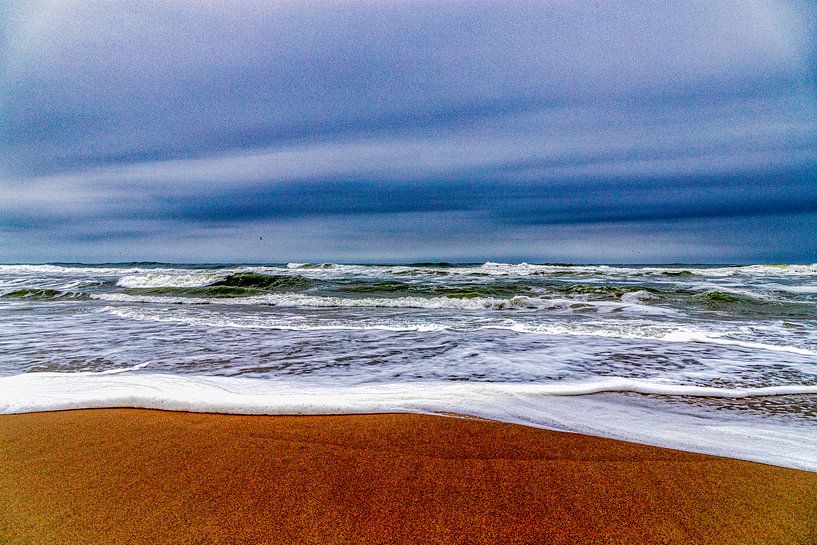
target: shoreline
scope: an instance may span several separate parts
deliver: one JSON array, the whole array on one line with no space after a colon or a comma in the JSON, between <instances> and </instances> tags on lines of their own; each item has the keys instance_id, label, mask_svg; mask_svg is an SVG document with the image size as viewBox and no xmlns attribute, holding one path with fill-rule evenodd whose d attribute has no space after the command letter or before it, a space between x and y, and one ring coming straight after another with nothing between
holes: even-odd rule
<instances>
[{"instance_id":1,"label":"shoreline","mask_svg":"<svg viewBox=\"0 0 817 545\"><path fill-rule=\"evenodd\" d=\"M500 383L461 381L378 383L338 388L323 382L305 388L296 381L280 382L256 378L128 372L146 367L144 362L135 366L98 372L29 372L0 378L0 413L9 414L81 409L135 408L223 414L260 415L332 415L398 413L459 415L550 429L568 430L654 446L770 464L817 473L817 434L813 425L799 426L796 420L767 421L760 417L743 418L741 412L711 410L686 398L682 406L691 409L678 411L664 402L650 399L651 395L719 397L719 404L728 397L732 403L755 399L764 404L792 398L791 387L719 388L671 385L645 380L612 376L581 381L556 381L542 384Z\"/></svg>"},{"instance_id":2,"label":"shoreline","mask_svg":"<svg viewBox=\"0 0 817 545\"><path fill-rule=\"evenodd\" d=\"M485 420L406 414L311 416L246 416L137 409L88 409L0 416L0 544L99 543L524 543L817 543L817 474L751 462Z\"/></svg>"}]
</instances>

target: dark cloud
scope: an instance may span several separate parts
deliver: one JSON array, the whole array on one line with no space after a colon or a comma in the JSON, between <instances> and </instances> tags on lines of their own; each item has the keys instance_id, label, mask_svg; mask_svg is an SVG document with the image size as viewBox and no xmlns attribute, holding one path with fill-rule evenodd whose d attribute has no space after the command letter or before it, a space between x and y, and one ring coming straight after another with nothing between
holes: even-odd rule
<instances>
[{"instance_id":1,"label":"dark cloud","mask_svg":"<svg viewBox=\"0 0 817 545\"><path fill-rule=\"evenodd\" d=\"M534 257L542 252L576 260L632 260L632 250L618 239L629 236L636 246L656 248L650 260L758 258L755 229L774 231L774 225L806 225L806 230L769 243L767 255L812 261L817 228L800 221L816 210L817 104L815 89L815 9L809 2L584 2L463 3L435 2L244 2L239 7L152 2L137 5L30 1L0 5L0 188L0 259L63 258L104 258L108 251L151 260L158 244L183 260L302 258L297 251L353 260L371 255L370 247L394 257ZM222 248L272 226L292 239L290 244L217 254ZM732 235L721 253L696 234L706 222ZM688 246L666 244L671 235ZM551 245L537 241L547 231Z\"/></svg>"}]
</instances>

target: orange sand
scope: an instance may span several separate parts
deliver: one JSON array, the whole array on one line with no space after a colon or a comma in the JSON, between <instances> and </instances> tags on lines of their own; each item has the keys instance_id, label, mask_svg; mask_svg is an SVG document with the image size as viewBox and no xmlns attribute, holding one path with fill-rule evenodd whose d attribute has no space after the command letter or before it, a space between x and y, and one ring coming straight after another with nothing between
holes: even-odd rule
<instances>
[{"instance_id":1,"label":"orange sand","mask_svg":"<svg viewBox=\"0 0 817 545\"><path fill-rule=\"evenodd\" d=\"M817 474L590 437L477 420L409 415L301 417L254 417L117 409L0 416L0 544L124 544L461 543L750 544L817 543Z\"/></svg>"}]
</instances>

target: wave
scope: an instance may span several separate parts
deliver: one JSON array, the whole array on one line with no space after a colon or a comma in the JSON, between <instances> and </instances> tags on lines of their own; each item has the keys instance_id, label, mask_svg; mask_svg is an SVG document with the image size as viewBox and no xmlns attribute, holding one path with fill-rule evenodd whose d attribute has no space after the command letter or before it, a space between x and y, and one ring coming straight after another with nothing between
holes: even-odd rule
<instances>
[{"instance_id":1,"label":"wave","mask_svg":"<svg viewBox=\"0 0 817 545\"><path fill-rule=\"evenodd\" d=\"M767 288L777 291L789 293L802 294L817 294L817 285L786 285L771 283L766 285Z\"/></svg>"},{"instance_id":2,"label":"wave","mask_svg":"<svg viewBox=\"0 0 817 545\"><path fill-rule=\"evenodd\" d=\"M188 289L216 287L252 288L265 291L274 291L296 289L305 289L314 285L316 281L300 275L284 274L265 274L249 271L216 271L200 273L175 273L171 274L163 273L153 273L125 276L119 279L116 284L119 287L134 289L184 288Z\"/></svg>"},{"instance_id":3,"label":"wave","mask_svg":"<svg viewBox=\"0 0 817 545\"><path fill-rule=\"evenodd\" d=\"M188 288L203 287L225 276L212 272L198 273L186 273L182 272L172 273L152 273L122 276L116 283L117 286L125 288L160 288L165 287Z\"/></svg>"},{"instance_id":4,"label":"wave","mask_svg":"<svg viewBox=\"0 0 817 545\"><path fill-rule=\"evenodd\" d=\"M673 277L701 276L706 277L759 276L817 276L817 264L768 265L762 264L738 266L691 267L687 266L635 266L613 265L562 265L518 263L520 264L487 262L480 267L483 272L496 275L545 275L550 274L559 275L576 273L585 274L598 274L614 276L629 275L655 275Z\"/></svg>"},{"instance_id":5,"label":"wave","mask_svg":"<svg viewBox=\"0 0 817 545\"><path fill-rule=\"evenodd\" d=\"M709 414L706 418L674 411L661 411L617 398L596 398L593 394L622 392L654 395L735 399L790 395L817 395L817 386L797 384L756 388L722 388L620 378L599 378L581 382L536 384L419 382L343 386L304 382L288 382L258 379L133 373L124 372L115 374L83 373L32 373L0 378L0 413L6 414L41 411L118 407L241 414L311 414L400 413L457 414L618 438L817 471L817 436L812 429L731 419L728 415Z\"/></svg>"},{"instance_id":6,"label":"wave","mask_svg":"<svg viewBox=\"0 0 817 545\"><path fill-rule=\"evenodd\" d=\"M627 302L640 302L650 300L658 299L660 295L663 295L662 291L655 288L638 285L617 285L595 284L566 284L546 284L547 289L567 295L598 299L616 300L615 299Z\"/></svg>"},{"instance_id":7,"label":"wave","mask_svg":"<svg viewBox=\"0 0 817 545\"><path fill-rule=\"evenodd\" d=\"M333 269L338 267L338 265L331 263L297 263L293 262L286 265L288 269Z\"/></svg>"},{"instance_id":8,"label":"wave","mask_svg":"<svg viewBox=\"0 0 817 545\"><path fill-rule=\"evenodd\" d=\"M745 304L758 303L757 299L746 296L738 295L724 291L712 290L699 295L699 299L705 304L711 306L718 306L730 304Z\"/></svg>"},{"instance_id":9,"label":"wave","mask_svg":"<svg viewBox=\"0 0 817 545\"><path fill-rule=\"evenodd\" d=\"M0 264L0 274L13 275L36 275L73 276L120 276L124 274L134 274L159 270L172 272L177 271L182 272L186 270L170 264L163 267L159 265L148 267L131 264L121 266L105 265L89 265L85 264L69 265L41 264L26 264L8 265Z\"/></svg>"},{"instance_id":10,"label":"wave","mask_svg":"<svg viewBox=\"0 0 817 545\"><path fill-rule=\"evenodd\" d=\"M367 265L320 263L289 263L285 265L211 264L192 264L184 265L168 263L134 262L112 264L0 264L0 274L90 274L105 275L147 273L162 271L181 272L196 270L216 271L232 269L264 271L283 268L329 272L333 270L351 272L369 271L394 272L410 269L430 272L471 273L494 275L567 274L599 274L626 275L693 276L725 277L738 275L753 276L817 276L817 264L765 264L718 266L664 265L594 265L509 263L486 262L482 264L436 263L416 263L404 265Z\"/></svg>"},{"instance_id":11,"label":"wave","mask_svg":"<svg viewBox=\"0 0 817 545\"><path fill-rule=\"evenodd\" d=\"M155 297L156 301L162 300L167 301L171 300L176 301L191 301L198 297L201 303L206 303L208 299L215 298L213 299L244 297L263 294L267 292L262 289L246 287L215 285L202 287L167 287L145 288L129 288L124 294L138 297L140 296Z\"/></svg>"},{"instance_id":12,"label":"wave","mask_svg":"<svg viewBox=\"0 0 817 545\"><path fill-rule=\"evenodd\" d=\"M685 282L699 278L710 278L717 279L737 277L750 278L792 278L817 276L817 264L720 266L660 265L655 266L542 264L485 262L481 264L434 263L415 263L407 265L382 265L312 264L292 263L287 266L300 272L330 277L341 275L370 276L390 276L473 277L493 278L498 277L519 278L532 277L553 278L580 277L629 279L634 277L649 278L659 281Z\"/></svg>"},{"instance_id":13,"label":"wave","mask_svg":"<svg viewBox=\"0 0 817 545\"><path fill-rule=\"evenodd\" d=\"M598 377L576 382L558 381L546 384L485 382L452 384L447 382L387 383L337 388L338 397L353 393L376 394L372 397L413 397L421 391L470 392L493 392L526 396L584 396L605 393L635 393L647 395L739 399L793 395L817 395L817 384L796 384L754 387L724 387L678 384L641 379L618 377ZM259 394L286 394L307 395L316 389L323 393L320 385L263 379L158 374L115 377L115 382L138 386L144 384L174 384L182 387L185 383L218 385L220 390L247 396L249 403L243 406L218 405L219 401L208 396L178 410L256 414L284 414L284 410L297 413L324 414L323 409L313 403L308 406L287 405L275 397L251 398ZM14 399L30 397L24 389L13 390L12 386L27 383L40 386L58 383L86 384L88 378L103 387L112 383L104 380L112 375L120 375L145 368L149 361L129 367L98 372L89 371L69 372L35 372L0 378L0 410L0 414L38 411L61 410L63 401L51 405L44 399L38 404L25 405ZM65 398L73 394L72 389L65 389ZM166 394L169 398L172 394L169 388ZM151 403L151 399L144 399L145 403ZM73 406L69 408L89 408ZM90 387L88 393L94 393Z\"/></svg>"},{"instance_id":14,"label":"wave","mask_svg":"<svg viewBox=\"0 0 817 545\"><path fill-rule=\"evenodd\" d=\"M324 318L306 322L300 316L296 319L284 317L276 317L253 315L232 316L214 315L183 315L176 313L165 313L152 309L110 306L100 309L100 311L125 319L220 328L258 329L300 331L342 330L357 331L369 331L374 330L400 332L432 332L456 329L442 323L434 322L413 322L391 319L358 321Z\"/></svg>"},{"instance_id":15,"label":"wave","mask_svg":"<svg viewBox=\"0 0 817 545\"><path fill-rule=\"evenodd\" d=\"M253 272L240 272L231 274L222 279L208 285L212 287L223 286L233 287L254 288L269 291L283 291L301 289L312 287L317 282L300 275L270 275Z\"/></svg>"},{"instance_id":16,"label":"wave","mask_svg":"<svg viewBox=\"0 0 817 545\"><path fill-rule=\"evenodd\" d=\"M620 313L626 311L642 314L675 314L674 310L644 305L636 302L584 301L568 299L551 299L523 296L516 296L508 298L482 297L459 298L453 297L399 297L387 298L369 297L353 298L286 293L258 295L229 300L229 304L263 305L292 308L405 308L439 310L486 310L509 311L513 310L546 311L573 313ZM106 301L132 303L189 304L205 304L214 303L210 299L198 297L174 297L113 293L92 294L92 298Z\"/></svg>"},{"instance_id":17,"label":"wave","mask_svg":"<svg viewBox=\"0 0 817 545\"><path fill-rule=\"evenodd\" d=\"M90 295L91 299L111 302L136 303L169 304L172 305L205 305L219 303L223 303L219 299L210 297L182 296L175 296L168 294L165 288L155 288L163 292L160 294L151 294L152 289L147 289L139 293L95 293ZM232 299L237 305L238 301Z\"/></svg>"},{"instance_id":18,"label":"wave","mask_svg":"<svg viewBox=\"0 0 817 545\"><path fill-rule=\"evenodd\" d=\"M41 288L33 288L29 289L21 289L3 293L0 297L9 298L16 298L42 300L73 299L87 299L91 297L88 293Z\"/></svg>"},{"instance_id":19,"label":"wave","mask_svg":"<svg viewBox=\"0 0 817 545\"><path fill-rule=\"evenodd\" d=\"M444 284L437 282L407 282L392 280L382 280L378 281L362 281L342 283L335 287L334 291L353 294L412 294L432 296L440 296L463 299L481 297L512 297L518 295L529 295L537 289L533 286L517 283L460 283Z\"/></svg>"},{"instance_id":20,"label":"wave","mask_svg":"<svg viewBox=\"0 0 817 545\"><path fill-rule=\"evenodd\" d=\"M149 366L151 362L148 361L137 364L118 368L109 369L101 371L71 371L69 374L83 376L94 376L115 375L140 370ZM53 373L56 374L66 374L64 373Z\"/></svg>"},{"instance_id":21,"label":"wave","mask_svg":"<svg viewBox=\"0 0 817 545\"><path fill-rule=\"evenodd\" d=\"M213 273L209 274L179 275L154 274L122 277L116 286L151 294L185 295L208 295L204 288L225 287L250 288L262 291L301 291L320 285L334 293L365 296L401 294L433 297L438 296L461 299L478 298L510 298L523 295L529 296L535 292L550 291L566 295L608 300L641 301L657 298L658 290L637 286L574 284L534 285L516 282L506 283L492 281L443 283L438 281L425 282L392 280L387 278L366 280L337 279L333 282L293 274L274 275L251 272L239 272L226 275ZM258 293L249 290L248 295ZM215 297L221 295L214 290Z\"/></svg>"},{"instance_id":22,"label":"wave","mask_svg":"<svg viewBox=\"0 0 817 545\"><path fill-rule=\"evenodd\" d=\"M592 309L592 305L580 304L575 301L554 301L546 305L537 306L533 299L521 296L504 299L475 297L466 299L442 297L423 298L425 297L365 298L348 298L328 296L314 296L295 294L277 294L248 297L235 301L231 301L232 304L251 304L284 307L329 308L403 308L469 310L495 310L551 308L569 308L574 305L576 310ZM136 303L204 304L212 303L209 299L190 297L163 297L116 293L93 294L93 298L106 301Z\"/></svg>"},{"instance_id":23,"label":"wave","mask_svg":"<svg viewBox=\"0 0 817 545\"><path fill-rule=\"evenodd\" d=\"M522 333L599 337L622 339L632 339L653 340L676 343L700 343L779 352L784 352L806 356L817 356L817 349L740 340L727 337L723 334L667 324L640 324L636 325L603 323L565 324L527 324L517 323L512 325L482 326L486 329L507 329Z\"/></svg>"},{"instance_id":24,"label":"wave","mask_svg":"<svg viewBox=\"0 0 817 545\"><path fill-rule=\"evenodd\" d=\"M817 350L813 349L756 342L731 339L704 333L692 332L681 332L680 331L665 335L662 340L673 342L694 342L714 344L752 349L776 351L808 356L817 356Z\"/></svg>"},{"instance_id":25,"label":"wave","mask_svg":"<svg viewBox=\"0 0 817 545\"><path fill-rule=\"evenodd\" d=\"M678 324L643 323L639 324L600 322L534 324L514 321L487 325L479 321L473 323L463 319L446 320L442 319L425 319L411 320L396 318L334 318L319 316L305 318L302 314L294 317L248 314L234 315L168 312L158 309L132 307L108 306L99 310L123 319L171 323L206 327L302 331L325 330L383 331L426 332L482 330L501 330L524 334L581 337L600 337L627 340L642 340L672 343L697 343L794 354L800 356L817 357L817 348L747 341L728 337L741 332L717 332L698 329Z\"/></svg>"}]
</instances>

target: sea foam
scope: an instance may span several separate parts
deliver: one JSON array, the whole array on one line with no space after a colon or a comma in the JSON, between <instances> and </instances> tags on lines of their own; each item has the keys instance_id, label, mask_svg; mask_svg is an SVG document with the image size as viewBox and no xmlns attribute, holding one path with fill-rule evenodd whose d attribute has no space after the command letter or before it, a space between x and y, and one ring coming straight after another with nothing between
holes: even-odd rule
<instances>
[{"instance_id":1,"label":"sea foam","mask_svg":"<svg viewBox=\"0 0 817 545\"><path fill-rule=\"evenodd\" d=\"M629 392L667 396L739 398L817 393L816 385L796 385L750 388L715 388L632 379L610 378L568 383L534 384L432 382L366 385L340 388L315 382L293 382L239 378L130 373L32 373L0 378L0 414L44 411L114 407L128 407L182 411L276 415L284 414L303 415L375 413L459 414L544 428L579 432L693 451L734 457L813 471L817 471L817 435L811 429L749 421L726 415L656 411L648 406L593 394L609 392Z\"/></svg>"},{"instance_id":2,"label":"sea foam","mask_svg":"<svg viewBox=\"0 0 817 545\"><path fill-rule=\"evenodd\" d=\"M533 310L571 312L619 313L625 311L641 314L652 314L671 315L677 313L672 309L652 306L641 303L646 298L636 294L619 302L613 301L591 301L572 299L536 297L520 295L507 298L489 297L472 297L468 298L407 296L401 297L348 297L309 295L297 293L269 294L243 297L226 300L215 300L210 298L166 296L118 293L101 293L90 296L101 301L132 303L186 304L206 304L215 302L227 305L265 305L281 307L302 308L406 308L440 310Z\"/></svg>"},{"instance_id":3,"label":"sea foam","mask_svg":"<svg viewBox=\"0 0 817 545\"><path fill-rule=\"evenodd\" d=\"M180 287L180 288L203 287L226 276L225 274L207 273L192 273L179 271L174 274L162 273L145 273L137 275L127 275L120 278L115 284L120 287L134 288Z\"/></svg>"}]
</instances>

